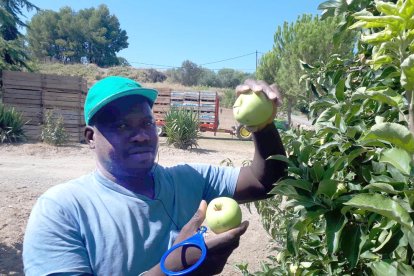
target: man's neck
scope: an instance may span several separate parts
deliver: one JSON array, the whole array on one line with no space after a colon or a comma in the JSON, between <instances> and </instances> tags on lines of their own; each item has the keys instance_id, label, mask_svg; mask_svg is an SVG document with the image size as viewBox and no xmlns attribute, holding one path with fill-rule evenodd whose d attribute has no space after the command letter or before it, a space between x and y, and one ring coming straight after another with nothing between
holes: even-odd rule
<instances>
[{"instance_id":1,"label":"man's neck","mask_svg":"<svg viewBox=\"0 0 414 276\"><path fill-rule=\"evenodd\" d=\"M140 174L134 175L126 175L116 174L109 172L98 166L98 168L102 174L110 180L137 194L145 196L151 199L153 199L155 195L155 184L152 172L151 171Z\"/></svg>"}]
</instances>

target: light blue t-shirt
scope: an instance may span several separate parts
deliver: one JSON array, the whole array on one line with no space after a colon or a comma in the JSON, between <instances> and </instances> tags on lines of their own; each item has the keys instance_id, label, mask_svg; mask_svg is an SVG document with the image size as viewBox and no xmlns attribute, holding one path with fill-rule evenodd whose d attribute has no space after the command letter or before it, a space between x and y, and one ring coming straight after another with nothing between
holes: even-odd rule
<instances>
[{"instance_id":1,"label":"light blue t-shirt","mask_svg":"<svg viewBox=\"0 0 414 276\"><path fill-rule=\"evenodd\" d=\"M151 199L134 193L107 179L97 171L85 176L51 188L39 198L31 213L26 230L23 247L24 274L38 276L61 272L88 273L99 275L137 275L149 269L158 263L162 255L171 245L181 229L195 213L202 199L209 201L218 196L233 196L239 172L238 168L224 167L196 164L185 164L172 167L156 166L154 171L155 187L155 198Z\"/></svg>"}]
</instances>

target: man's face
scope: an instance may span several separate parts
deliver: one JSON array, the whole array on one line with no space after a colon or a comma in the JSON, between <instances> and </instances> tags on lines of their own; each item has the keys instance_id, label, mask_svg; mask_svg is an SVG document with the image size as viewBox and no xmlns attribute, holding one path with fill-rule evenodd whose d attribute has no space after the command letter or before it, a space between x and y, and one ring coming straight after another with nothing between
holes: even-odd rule
<instances>
[{"instance_id":1,"label":"man's face","mask_svg":"<svg viewBox=\"0 0 414 276\"><path fill-rule=\"evenodd\" d=\"M155 122L150 106L144 98L140 96L133 95L124 97L114 101L103 108L96 114L94 130L94 144L99 166L116 177L124 177L140 175L149 171L154 164L158 147L158 139Z\"/></svg>"}]
</instances>

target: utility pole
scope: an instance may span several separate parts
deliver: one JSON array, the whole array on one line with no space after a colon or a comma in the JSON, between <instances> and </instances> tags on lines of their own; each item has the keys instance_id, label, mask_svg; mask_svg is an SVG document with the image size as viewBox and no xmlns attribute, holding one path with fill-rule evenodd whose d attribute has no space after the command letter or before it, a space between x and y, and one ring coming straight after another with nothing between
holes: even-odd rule
<instances>
[{"instance_id":1,"label":"utility pole","mask_svg":"<svg viewBox=\"0 0 414 276\"><path fill-rule=\"evenodd\" d=\"M256 70L255 70L257 73L257 68L258 56L258 52L256 49Z\"/></svg>"}]
</instances>

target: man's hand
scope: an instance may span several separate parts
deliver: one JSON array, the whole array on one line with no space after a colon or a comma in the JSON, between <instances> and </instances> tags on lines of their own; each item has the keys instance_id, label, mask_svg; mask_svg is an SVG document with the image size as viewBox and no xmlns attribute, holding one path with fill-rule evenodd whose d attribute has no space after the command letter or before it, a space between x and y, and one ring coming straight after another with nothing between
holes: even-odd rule
<instances>
[{"instance_id":1,"label":"man's hand","mask_svg":"<svg viewBox=\"0 0 414 276\"><path fill-rule=\"evenodd\" d=\"M272 101L273 105L273 113L269 120L262 124L258 126L246 126L250 131L255 132L260 130L271 123L272 123L276 115L277 109L282 103L282 99L281 94L275 83L269 86L265 81L259 80L247 79L244 83L237 86L236 89L236 95L238 96L244 93L249 93L251 90L255 93L263 93L268 99Z\"/></svg>"},{"instance_id":2,"label":"man's hand","mask_svg":"<svg viewBox=\"0 0 414 276\"><path fill-rule=\"evenodd\" d=\"M244 234L248 226L248 222L246 220L238 227L211 237L205 240L207 250L207 254L206 258L199 268L194 271L194 275L214 275L220 273L223 269L229 256L239 245L240 236ZM179 271L189 267L195 263L201 257L201 252L198 248L190 247L180 247L170 254L166 261L166 267L170 270L175 271ZM207 207L207 203L203 200L200 204L199 208L190 221L185 225L176 239L175 244L179 243L194 235L203 223L205 216Z\"/></svg>"}]
</instances>

